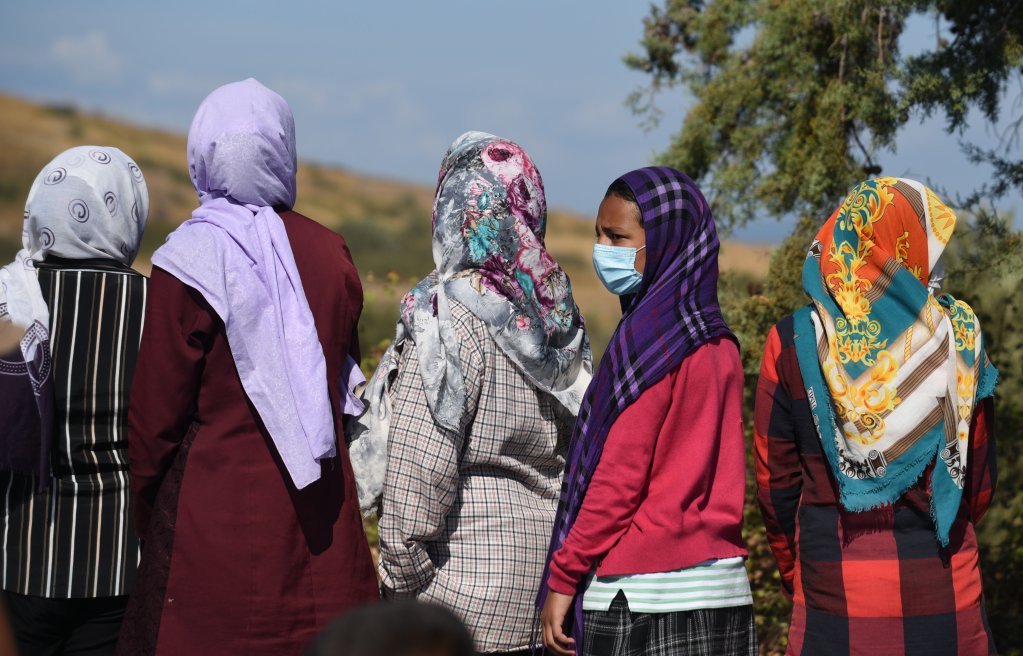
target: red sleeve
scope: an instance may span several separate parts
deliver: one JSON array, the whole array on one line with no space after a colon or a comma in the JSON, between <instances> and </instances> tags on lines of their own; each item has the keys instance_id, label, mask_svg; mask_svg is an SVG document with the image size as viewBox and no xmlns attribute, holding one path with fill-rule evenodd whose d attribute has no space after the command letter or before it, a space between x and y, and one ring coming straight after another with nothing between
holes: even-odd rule
<instances>
[{"instance_id":1,"label":"red sleeve","mask_svg":"<svg viewBox=\"0 0 1023 656\"><path fill-rule=\"evenodd\" d=\"M143 333L132 385L128 417L128 443L136 535L144 539L159 489L192 422L209 338L216 318L198 293L158 267L154 267L148 288L148 299Z\"/></svg>"},{"instance_id":2,"label":"red sleeve","mask_svg":"<svg viewBox=\"0 0 1023 656\"><path fill-rule=\"evenodd\" d=\"M579 582L592 570L598 560L605 555L627 530L644 496L657 438L672 400L672 378L669 374L643 392L637 400L623 411L611 428L576 519L562 546L552 557L549 587L556 592L573 595Z\"/></svg>"},{"instance_id":3,"label":"red sleeve","mask_svg":"<svg viewBox=\"0 0 1023 656\"><path fill-rule=\"evenodd\" d=\"M997 475L995 443L993 398L989 397L977 404L972 420L969 441L968 465L965 486L965 495L970 508L973 522L978 523L989 508L997 480Z\"/></svg>"},{"instance_id":4,"label":"red sleeve","mask_svg":"<svg viewBox=\"0 0 1023 656\"><path fill-rule=\"evenodd\" d=\"M778 373L778 360L783 350L776 327L771 330L766 341L755 400L754 435L757 494L769 541L780 572L783 591L791 598L793 591L795 552L796 516L802 485L802 473L791 411L792 400L788 391L780 381Z\"/></svg>"}]
</instances>

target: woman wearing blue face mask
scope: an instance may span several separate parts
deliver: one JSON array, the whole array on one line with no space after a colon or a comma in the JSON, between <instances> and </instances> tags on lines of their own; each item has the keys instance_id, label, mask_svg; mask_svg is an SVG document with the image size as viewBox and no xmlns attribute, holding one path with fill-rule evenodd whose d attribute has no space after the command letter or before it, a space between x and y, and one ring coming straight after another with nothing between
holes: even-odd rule
<instances>
[{"instance_id":1,"label":"woman wearing blue face mask","mask_svg":"<svg viewBox=\"0 0 1023 656\"><path fill-rule=\"evenodd\" d=\"M745 477L741 405L743 378L737 344L721 316L716 293L718 242L711 213L703 196L690 179L674 169L653 166L628 173L611 184L597 214L594 262L597 275L610 291L622 297L623 315L583 401L570 446L567 471L538 603L545 647L556 654L651 654L688 654L743 655L756 653L756 638L741 530Z\"/></svg>"},{"instance_id":2,"label":"woman wearing blue face mask","mask_svg":"<svg viewBox=\"0 0 1023 656\"><path fill-rule=\"evenodd\" d=\"M645 260L646 237L638 207L632 192L620 178L610 186L599 208L595 227L596 239L593 251L593 260L598 278L611 293L621 296L634 293L640 287Z\"/></svg>"}]
</instances>

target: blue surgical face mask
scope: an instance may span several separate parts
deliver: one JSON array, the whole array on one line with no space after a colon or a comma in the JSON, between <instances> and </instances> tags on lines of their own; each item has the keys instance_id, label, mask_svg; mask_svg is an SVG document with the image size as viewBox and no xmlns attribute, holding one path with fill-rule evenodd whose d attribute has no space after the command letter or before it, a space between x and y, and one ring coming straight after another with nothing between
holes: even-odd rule
<instances>
[{"instance_id":1,"label":"blue surgical face mask","mask_svg":"<svg viewBox=\"0 0 1023 656\"><path fill-rule=\"evenodd\" d=\"M637 253L646 247L638 248L609 246L595 243L593 251L593 262L598 277L607 289L614 294L623 295L635 292L641 286L642 276L635 268L635 262Z\"/></svg>"}]
</instances>

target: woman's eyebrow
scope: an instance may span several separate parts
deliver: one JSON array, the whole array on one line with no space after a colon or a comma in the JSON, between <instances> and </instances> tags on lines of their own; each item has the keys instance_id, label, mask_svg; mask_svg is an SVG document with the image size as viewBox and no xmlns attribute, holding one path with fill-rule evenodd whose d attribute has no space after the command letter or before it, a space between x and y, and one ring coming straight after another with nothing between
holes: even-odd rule
<instances>
[{"instance_id":1,"label":"woman's eyebrow","mask_svg":"<svg viewBox=\"0 0 1023 656\"><path fill-rule=\"evenodd\" d=\"M621 224L605 224L601 226L601 230L608 231L624 232L628 231L628 226Z\"/></svg>"}]
</instances>

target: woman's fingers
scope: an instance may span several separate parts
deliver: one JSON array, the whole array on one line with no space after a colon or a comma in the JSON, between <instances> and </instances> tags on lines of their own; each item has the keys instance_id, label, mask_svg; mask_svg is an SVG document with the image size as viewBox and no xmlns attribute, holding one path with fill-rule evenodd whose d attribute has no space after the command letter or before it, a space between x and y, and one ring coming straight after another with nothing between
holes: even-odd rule
<instances>
[{"instance_id":1,"label":"woman's fingers","mask_svg":"<svg viewBox=\"0 0 1023 656\"><path fill-rule=\"evenodd\" d=\"M575 640L564 633L563 626L565 618L571 606L573 596L557 593L552 590L549 593L541 614L541 622L543 629L543 639L546 647L559 656L573 656L575 652Z\"/></svg>"},{"instance_id":2,"label":"woman's fingers","mask_svg":"<svg viewBox=\"0 0 1023 656\"><path fill-rule=\"evenodd\" d=\"M575 640L564 634L562 627L563 621L563 617L552 625L552 638L555 645L554 649L555 653L567 656L573 656L575 652Z\"/></svg>"}]
</instances>

